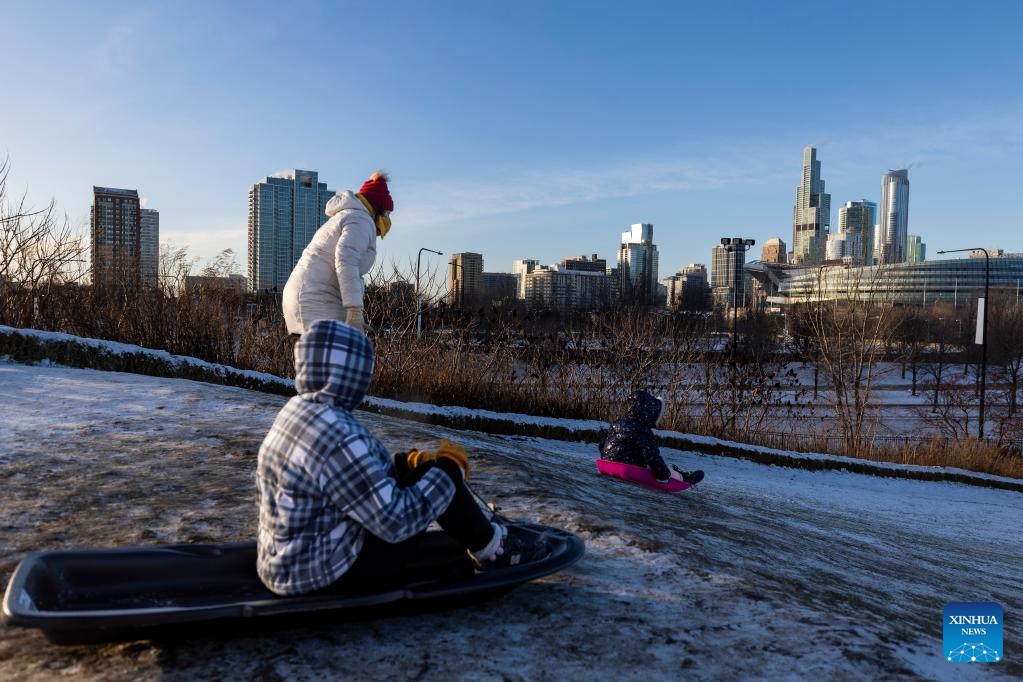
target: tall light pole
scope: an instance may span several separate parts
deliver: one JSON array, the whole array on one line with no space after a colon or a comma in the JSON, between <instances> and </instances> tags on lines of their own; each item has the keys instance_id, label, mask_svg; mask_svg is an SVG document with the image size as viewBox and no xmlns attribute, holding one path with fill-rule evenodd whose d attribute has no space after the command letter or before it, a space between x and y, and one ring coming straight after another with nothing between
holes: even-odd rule
<instances>
[{"instance_id":1,"label":"tall light pole","mask_svg":"<svg viewBox=\"0 0 1023 682\"><path fill-rule=\"evenodd\" d=\"M417 338L421 338L422 316L422 296L420 292L420 262L423 251L427 251L437 255L443 255L442 252L423 247L420 248L417 256L416 269L415 291L417 307L416 322Z\"/></svg>"},{"instance_id":2,"label":"tall light pole","mask_svg":"<svg viewBox=\"0 0 1023 682\"><path fill-rule=\"evenodd\" d=\"M977 251L982 251L985 256L985 283L984 298L978 302L978 321L980 325L980 334L982 349L979 412L978 439L984 440L985 416L985 399L988 337L987 339L990 275L990 256L987 249L976 247L977 248L938 251L938 254Z\"/></svg>"},{"instance_id":3,"label":"tall light pole","mask_svg":"<svg viewBox=\"0 0 1023 682\"><path fill-rule=\"evenodd\" d=\"M746 298L745 286L740 286L742 275L741 270L735 267L734 258L729 268L736 271L732 273L732 285L728 288L735 293L730 297L733 308L732 343L732 347L733 357L737 343L736 330L737 309L736 300L741 289L744 301ZM738 237L725 237L720 240L721 245L727 252L732 253L738 252L743 254L743 261L746 259L744 255L748 248L755 244L755 240Z\"/></svg>"}]
</instances>

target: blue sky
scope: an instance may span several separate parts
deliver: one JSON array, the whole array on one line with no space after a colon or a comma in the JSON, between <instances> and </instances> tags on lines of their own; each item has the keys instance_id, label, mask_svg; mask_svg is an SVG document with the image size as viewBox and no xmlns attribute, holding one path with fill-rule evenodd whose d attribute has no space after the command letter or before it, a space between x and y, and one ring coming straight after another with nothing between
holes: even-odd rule
<instances>
[{"instance_id":1,"label":"blue sky","mask_svg":"<svg viewBox=\"0 0 1023 682\"><path fill-rule=\"evenodd\" d=\"M9 187L39 206L53 198L74 223L86 228L92 185L136 188L161 215L161 238L204 260L231 247L245 266L247 188L268 174L294 168L316 170L332 189L356 189L374 168L388 169L396 205L393 232L378 245L378 262L408 270L419 248L481 252L487 271L510 271L512 260L530 257L549 264L571 255L596 253L614 262L621 233L632 223L653 222L662 278L692 262L710 264L710 249L723 236L754 237L759 245L776 235L791 245L792 210L804 146L815 145L832 201L832 225L845 200L879 200L881 175L890 168L910 168L909 233L922 235L932 258L938 250L981 246L1023 252L1018 203L1023 185L1023 2L535 2L191 2L18 2L2 0L0 151L12 164Z\"/></svg>"}]
</instances>

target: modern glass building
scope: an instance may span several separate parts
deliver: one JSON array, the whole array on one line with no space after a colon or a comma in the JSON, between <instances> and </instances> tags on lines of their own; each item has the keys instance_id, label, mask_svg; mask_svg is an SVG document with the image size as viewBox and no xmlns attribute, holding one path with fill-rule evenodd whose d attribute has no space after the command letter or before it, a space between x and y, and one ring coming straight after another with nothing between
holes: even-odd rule
<instances>
[{"instance_id":1,"label":"modern glass building","mask_svg":"<svg viewBox=\"0 0 1023 682\"><path fill-rule=\"evenodd\" d=\"M796 188L796 201L793 214L793 240L792 259L794 264L811 265L823 262L825 254L825 245L830 223L830 194L825 193L825 183L821 176L821 165L814 147L805 147L804 152L801 184Z\"/></svg>"},{"instance_id":2,"label":"modern glass building","mask_svg":"<svg viewBox=\"0 0 1023 682\"><path fill-rule=\"evenodd\" d=\"M989 277L989 286L992 292L1007 291L1019 300L1023 283L1023 254L1004 254L996 250L989 250L991 256L989 265L982 252L973 252L969 258L861 267L848 267L841 265L828 265L805 267L756 261L746 264L745 271L760 284L764 292L766 305L776 307L810 301L848 299L918 305L934 304L940 301L960 305L984 296L985 278Z\"/></svg>"},{"instance_id":3,"label":"modern glass building","mask_svg":"<svg viewBox=\"0 0 1023 682\"><path fill-rule=\"evenodd\" d=\"M907 238L906 262L911 263L918 263L926 260L926 245L920 236L909 234Z\"/></svg>"},{"instance_id":4,"label":"modern glass building","mask_svg":"<svg viewBox=\"0 0 1023 682\"><path fill-rule=\"evenodd\" d=\"M732 245L715 245L712 249L712 260L710 276L710 288L714 305L728 309L735 307L743 308L748 306L751 300L750 276L744 270L746 252L749 248L742 238L731 238Z\"/></svg>"},{"instance_id":5,"label":"modern glass building","mask_svg":"<svg viewBox=\"0 0 1023 682\"><path fill-rule=\"evenodd\" d=\"M838 233L846 236L846 246L855 244L855 249L846 249L846 254L852 258L853 266L874 265L874 234L878 204L862 199L857 201L849 201L839 208L838 220ZM856 237L850 239L850 234Z\"/></svg>"},{"instance_id":6,"label":"modern glass building","mask_svg":"<svg viewBox=\"0 0 1023 682\"><path fill-rule=\"evenodd\" d=\"M658 250L653 241L653 224L632 224L629 231L623 232L618 257L618 269L621 279L621 290L623 298L630 303L652 305L657 301L658 279Z\"/></svg>"},{"instance_id":7,"label":"modern glass building","mask_svg":"<svg viewBox=\"0 0 1023 682\"><path fill-rule=\"evenodd\" d=\"M325 214L326 204L334 194L325 183L319 182L317 171L295 170L267 177L251 186L249 193L248 232L248 276L250 291L271 290L282 291L292 270L317 230L328 219Z\"/></svg>"}]
</instances>

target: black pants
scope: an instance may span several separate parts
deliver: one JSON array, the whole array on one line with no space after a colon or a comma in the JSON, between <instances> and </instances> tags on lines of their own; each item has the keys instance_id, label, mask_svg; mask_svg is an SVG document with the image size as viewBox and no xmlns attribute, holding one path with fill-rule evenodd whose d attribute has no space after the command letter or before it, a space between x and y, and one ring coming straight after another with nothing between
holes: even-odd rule
<instances>
[{"instance_id":1,"label":"black pants","mask_svg":"<svg viewBox=\"0 0 1023 682\"><path fill-rule=\"evenodd\" d=\"M455 494L449 506L436 520L444 532L424 532L397 543L389 543L367 532L363 547L356 561L338 581L327 587L324 591L343 591L358 588L407 585L450 577L455 578L472 573L473 568L465 550L476 551L486 546L493 537L494 529L452 463L451 467L428 462L414 469L408 467L405 454L397 454L394 458L398 487L413 486L430 468L441 468L455 482Z\"/></svg>"}]
</instances>

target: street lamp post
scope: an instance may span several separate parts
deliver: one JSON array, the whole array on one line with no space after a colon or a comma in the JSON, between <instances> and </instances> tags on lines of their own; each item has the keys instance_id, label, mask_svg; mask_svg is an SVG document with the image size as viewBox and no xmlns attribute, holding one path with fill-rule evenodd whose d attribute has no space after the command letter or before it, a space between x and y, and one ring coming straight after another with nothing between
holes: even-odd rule
<instances>
[{"instance_id":1,"label":"street lamp post","mask_svg":"<svg viewBox=\"0 0 1023 682\"><path fill-rule=\"evenodd\" d=\"M420 290L420 262L423 251L427 251L437 255L443 255L442 252L424 247L420 248L417 256L416 269L415 291L417 308L416 317L416 322L417 338L421 338L422 316L422 296Z\"/></svg>"},{"instance_id":2,"label":"street lamp post","mask_svg":"<svg viewBox=\"0 0 1023 682\"><path fill-rule=\"evenodd\" d=\"M938 251L939 254L975 251L982 251L985 256L985 285L983 302L978 304L981 308L978 312L980 326L982 351L981 362L979 415L978 436L980 440L984 440L985 416L985 403L988 337L987 339L990 277L990 256L987 249L978 247L970 249L962 249Z\"/></svg>"},{"instance_id":3,"label":"street lamp post","mask_svg":"<svg viewBox=\"0 0 1023 682\"><path fill-rule=\"evenodd\" d=\"M746 298L745 286L740 286L741 272L732 272L732 285L728 288L735 293L730 296L733 309L732 340L732 351L734 356L737 341L736 330L737 308L737 298L741 290L744 302ZM745 254L749 247L755 245L755 240L738 237L724 237L719 241L728 253L739 252Z\"/></svg>"}]
</instances>

